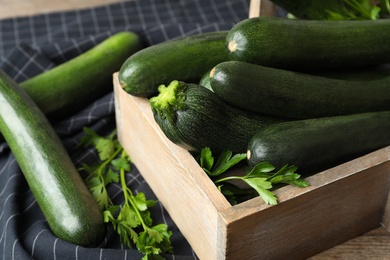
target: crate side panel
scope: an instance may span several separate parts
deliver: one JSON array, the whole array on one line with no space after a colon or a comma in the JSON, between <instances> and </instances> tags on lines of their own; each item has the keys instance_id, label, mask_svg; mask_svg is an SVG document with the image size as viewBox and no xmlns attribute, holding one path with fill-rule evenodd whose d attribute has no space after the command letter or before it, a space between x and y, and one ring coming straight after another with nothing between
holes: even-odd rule
<instances>
[{"instance_id":1,"label":"crate side panel","mask_svg":"<svg viewBox=\"0 0 390 260\"><path fill-rule=\"evenodd\" d=\"M148 119L143 112L141 106L147 106L147 100L130 96L117 86L115 92L124 92L116 95L118 106L117 112L121 113L116 117L120 122L121 131L119 131L121 143L130 156L132 160L151 188L168 212L178 227L201 259L223 259L225 254L224 249L216 246L218 210L215 206L222 207L230 206L210 180L202 179L203 173L200 168L190 156L188 152L174 145L167 146L168 141L161 132L156 132ZM199 185L209 181L211 185ZM215 196L209 193L215 191ZM221 196L223 200L218 200Z\"/></svg>"},{"instance_id":2,"label":"crate side panel","mask_svg":"<svg viewBox=\"0 0 390 260\"><path fill-rule=\"evenodd\" d=\"M238 219L233 215L242 213L245 207L236 207L223 212L223 217L227 219L236 219L227 226L227 259L274 259L304 259L373 229L380 225L389 191L390 176L389 171L390 163L387 162L354 174L330 184L322 186L309 192L285 201L275 206L269 206L260 212L251 214Z\"/></svg>"}]
</instances>

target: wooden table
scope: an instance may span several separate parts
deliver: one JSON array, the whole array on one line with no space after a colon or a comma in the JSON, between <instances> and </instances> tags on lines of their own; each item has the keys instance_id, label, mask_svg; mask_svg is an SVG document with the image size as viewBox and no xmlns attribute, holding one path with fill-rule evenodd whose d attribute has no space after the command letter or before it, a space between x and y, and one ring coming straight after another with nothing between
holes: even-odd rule
<instances>
[{"instance_id":1,"label":"wooden table","mask_svg":"<svg viewBox=\"0 0 390 260\"><path fill-rule=\"evenodd\" d=\"M56 11L63 11L67 10L85 8L108 4L122 1L118 0L0 0L0 19L4 18L8 18L28 15L35 14L39 14L51 12Z\"/></svg>"},{"instance_id":2,"label":"wooden table","mask_svg":"<svg viewBox=\"0 0 390 260\"><path fill-rule=\"evenodd\" d=\"M390 232L383 227L378 227L378 228L346 242L310 258L314 260L333 259L390 259ZM120 0L0 0L0 19L36 14L39 14L56 11L60 11L84 8L93 7L111 3L120 2Z\"/></svg>"}]
</instances>

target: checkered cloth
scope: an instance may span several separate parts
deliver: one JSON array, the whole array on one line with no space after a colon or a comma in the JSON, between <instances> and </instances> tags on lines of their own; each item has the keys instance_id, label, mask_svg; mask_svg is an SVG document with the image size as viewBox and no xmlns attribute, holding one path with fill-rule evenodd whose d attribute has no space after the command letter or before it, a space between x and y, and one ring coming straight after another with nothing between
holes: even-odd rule
<instances>
[{"instance_id":1,"label":"checkered cloth","mask_svg":"<svg viewBox=\"0 0 390 260\"><path fill-rule=\"evenodd\" d=\"M116 32L123 31L133 31L139 34L149 46L171 39L200 33L230 29L238 21L247 18L248 12L249 0L165 0L161 1L151 0L133 0L90 9L52 13L42 15L0 20L0 68L18 82L22 81L51 68L84 52ZM104 240L97 248L85 248L63 241L53 235L13 156L5 142L0 140L0 258L6 260L45 259L139 259L143 256L135 249L130 249L121 245L118 236L111 228ZM82 129L85 125L103 135L115 129L114 101L112 92L90 104L73 115L55 124L55 129L64 143L76 165L79 166L83 163L91 164L99 160L93 149L76 150L75 147L83 133ZM172 241L174 253L165 255L166 259L196 259L196 255L160 203L151 209L155 223L166 223L173 232ZM135 167L127 175L128 187L135 192L144 192L149 199L157 199ZM109 186L109 193L115 204L123 203L119 184Z\"/></svg>"}]
</instances>

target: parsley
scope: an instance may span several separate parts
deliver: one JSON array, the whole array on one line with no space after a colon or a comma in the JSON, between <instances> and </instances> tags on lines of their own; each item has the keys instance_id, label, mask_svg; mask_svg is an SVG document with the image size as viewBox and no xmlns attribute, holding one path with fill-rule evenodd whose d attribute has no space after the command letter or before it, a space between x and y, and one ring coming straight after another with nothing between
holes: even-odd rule
<instances>
[{"instance_id":1,"label":"parsley","mask_svg":"<svg viewBox=\"0 0 390 260\"><path fill-rule=\"evenodd\" d=\"M331 20L338 20L359 19L368 19L375 20L380 18L381 6L376 3L370 0L342 0L340 4L340 8L337 10L326 10L329 15ZM388 4L388 0L384 0L384 4Z\"/></svg>"},{"instance_id":2,"label":"parsley","mask_svg":"<svg viewBox=\"0 0 390 260\"><path fill-rule=\"evenodd\" d=\"M388 17L390 14L390 0L380 0L381 10L381 12L383 13L384 19L386 14Z\"/></svg>"},{"instance_id":3,"label":"parsley","mask_svg":"<svg viewBox=\"0 0 390 260\"><path fill-rule=\"evenodd\" d=\"M212 179L218 188L233 205L238 203L238 198L241 197L241 201L246 198L255 196L256 194L262 198L266 204L276 205L278 202L276 197L272 191L274 185L285 184L294 185L300 187L306 187L310 184L303 179L296 173L297 167L285 165L282 168L275 172L275 167L267 162L262 162L250 169L246 169L244 176L227 176L221 177L222 173L226 173L227 170L240 163L246 158L246 154L235 154L234 156L230 150L226 150L221 153L214 164L214 158L211 149L207 147L201 150L199 162L201 167ZM253 189L242 189L237 186L230 183L232 180L241 181L248 185Z\"/></svg>"},{"instance_id":4,"label":"parsley","mask_svg":"<svg viewBox=\"0 0 390 260\"><path fill-rule=\"evenodd\" d=\"M135 195L127 186L126 181L126 172L131 171L131 160L117 139L115 129L112 133L105 137L99 135L90 128L83 128L85 134L80 140L79 146L86 147L93 146L98 153L100 161L97 165L90 166L85 164L79 169L86 171L88 175L85 180L86 185L97 202L100 209L103 213L104 221L111 224L120 237L121 243L131 248L133 243L141 253L145 254L144 259L163 259L159 254L172 251L170 239L172 232L168 228L166 224L160 224L154 225L149 208L155 205L157 201L148 200L144 193L140 192ZM124 199L123 205L114 205L108 195L106 186L112 183L120 183L122 188Z\"/></svg>"}]
</instances>

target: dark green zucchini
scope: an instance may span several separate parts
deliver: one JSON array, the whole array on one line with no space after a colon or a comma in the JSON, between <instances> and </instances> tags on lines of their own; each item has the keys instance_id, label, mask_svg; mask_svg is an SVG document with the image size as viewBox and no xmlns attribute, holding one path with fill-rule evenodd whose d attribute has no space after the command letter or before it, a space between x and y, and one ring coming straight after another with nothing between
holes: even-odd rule
<instances>
[{"instance_id":1,"label":"dark green zucchini","mask_svg":"<svg viewBox=\"0 0 390 260\"><path fill-rule=\"evenodd\" d=\"M202 76L213 67L220 62L228 60L228 52L225 46L225 42L227 31L200 34L168 41L148 47L129 57L119 71L119 80L125 91L132 95L138 96L149 97L158 94L158 86L168 84L174 80L179 80L191 83L198 83Z\"/></svg>"},{"instance_id":2,"label":"dark green zucchini","mask_svg":"<svg viewBox=\"0 0 390 260\"><path fill-rule=\"evenodd\" d=\"M210 148L213 152L218 153L228 149L236 153L245 153L249 139L260 129L263 127L276 122L283 122L287 120L283 118L267 116L248 112L233 108L222 101L212 92L205 88L195 84L173 81L167 87L162 84L159 88L160 94L154 97L149 100L152 108L155 120L168 138L174 143L190 151L199 151L206 146Z\"/></svg>"},{"instance_id":3,"label":"dark green zucchini","mask_svg":"<svg viewBox=\"0 0 390 260\"><path fill-rule=\"evenodd\" d=\"M333 21L305 20L274 17L257 17L244 20L236 24L228 33L226 43L228 47L231 60L243 61L271 67L295 70L311 70L329 68L340 68L378 65L390 62L390 39L390 19L373 20Z\"/></svg>"},{"instance_id":4,"label":"dark green zucchini","mask_svg":"<svg viewBox=\"0 0 390 260\"><path fill-rule=\"evenodd\" d=\"M85 185L61 141L45 116L23 89L4 73L0 70L0 130L8 144L20 167L53 233L61 239L83 246L95 246L104 238L105 230L102 213L100 212L97 204Z\"/></svg>"},{"instance_id":5,"label":"dark green zucchini","mask_svg":"<svg viewBox=\"0 0 390 260\"><path fill-rule=\"evenodd\" d=\"M378 80L366 81L355 81L334 79L268 67L237 61L229 61L221 63L214 67L210 83L211 87L216 95L226 102L240 108L271 115L298 119L342 115L367 112L390 110L390 76Z\"/></svg>"},{"instance_id":6,"label":"dark green zucchini","mask_svg":"<svg viewBox=\"0 0 390 260\"><path fill-rule=\"evenodd\" d=\"M205 73L202 77L199 82L199 85L208 89L212 91L211 85L210 82L210 72L213 70L211 69Z\"/></svg>"},{"instance_id":7,"label":"dark green zucchini","mask_svg":"<svg viewBox=\"0 0 390 260\"><path fill-rule=\"evenodd\" d=\"M381 79L385 78L390 76L390 64L383 64L385 65L374 66L370 66L355 68L336 69L324 70L310 71L305 73L329 78L345 80L360 81L369 81ZM304 73L306 72L301 71Z\"/></svg>"},{"instance_id":8,"label":"dark green zucchini","mask_svg":"<svg viewBox=\"0 0 390 260\"><path fill-rule=\"evenodd\" d=\"M70 114L85 106L94 100L112 91L112 74L118 71L123 63L129 56L144 47L138 35L132 32L120 32L108 38L88 51L76 57L45 72L25 81L20 84L43 112L52 120L57 120Z\"/></svg>"},{"instance_id":9,"label":"dark green zucchini","mask_svg":"<svg viewBox=\"0 0 390 260\"><path fill-rule=\"evenodd\" d=\"M300 173L309 174L332 167L365 154L384 147L390 144L390 111L375 112L333 117L293 121L272 125L262 129L252 137L248 145L247 155L249 164L253 166L260 162L266 161L278 167L288 164L294 165L298 167Z\"/></svg>"}]
</instances>

